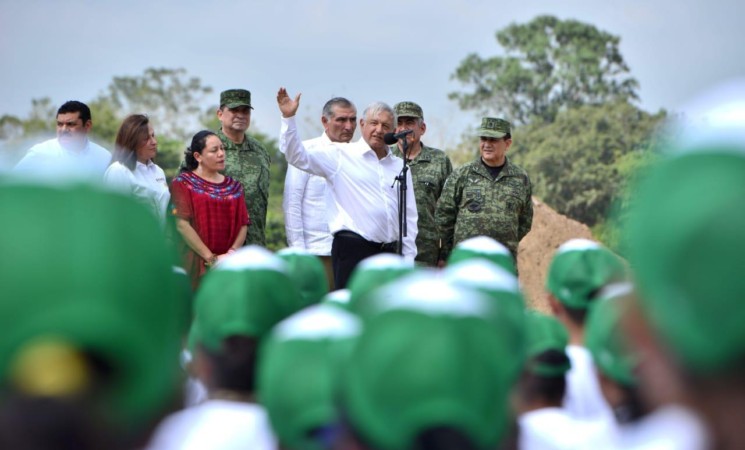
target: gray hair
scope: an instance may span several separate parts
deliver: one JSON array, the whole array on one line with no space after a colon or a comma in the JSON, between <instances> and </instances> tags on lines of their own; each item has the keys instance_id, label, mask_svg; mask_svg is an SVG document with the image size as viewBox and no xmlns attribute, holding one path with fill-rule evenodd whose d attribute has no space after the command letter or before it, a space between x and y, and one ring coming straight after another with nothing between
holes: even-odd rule
<instances>
[{"instance_id":1,"label":"gray hair","mask_svg":"<svg viewBox=\"0 0 745 450\"><path fill-rule=\"evenodd\" d=\"M395 111L386 103L380 101L376 101L366 107L363 113L363 116L366 120L370 117L375 116L383 112L388 112L393 118L393 125L395 126L397 119Z\"/></svg>"},{"instance_id":2,"label":"gray hair","mask_svg":"<svg viewBox=\"0 0 745 450\"><path fill-rule=\"evenodd\" d=\"M343 108L350 108L356 111L356 107L352 102L345 98L341 97L334 97L326 102L324 106L322 111L322 115L328 119L333 119L333 108L337 106Z\"/></svg>"}]
</instances>

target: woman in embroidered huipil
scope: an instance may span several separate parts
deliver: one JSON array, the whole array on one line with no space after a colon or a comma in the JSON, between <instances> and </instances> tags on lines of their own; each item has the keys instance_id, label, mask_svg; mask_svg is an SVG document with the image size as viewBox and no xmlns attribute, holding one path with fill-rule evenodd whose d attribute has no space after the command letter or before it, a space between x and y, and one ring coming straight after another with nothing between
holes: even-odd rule
<instances>
[{"instance_id":1,"label":"woman in embroidered huipil","mask_svg":"<svg viewBox=\"0 0 745 450\"><path fill-rule=\"evenodd\" d=\"M186 166L178 176L173 179L171 189L174 207L173 211L176 221L176 227L183 239L181 248L184 262L184 267L191 277L193 290L197 288L201 277L207 269L244 244L250 220L245 204L243 187L239 182L220 173L225 168L225 152L222 142L214 133L205 130L194 135L191 145L185 153Z\"/></svg>"}]
</instances>

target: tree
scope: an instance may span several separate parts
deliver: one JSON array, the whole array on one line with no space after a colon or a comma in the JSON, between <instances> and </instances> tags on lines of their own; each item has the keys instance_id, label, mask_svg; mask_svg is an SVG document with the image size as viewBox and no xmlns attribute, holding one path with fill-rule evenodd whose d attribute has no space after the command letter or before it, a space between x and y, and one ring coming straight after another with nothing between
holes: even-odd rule
<instances>
[{"instance_id":1,"label":"tree","mask_svg":"<svg viewBox=\"0 0 745 450\"><path fill-rule=\"evenodd\" d=\"M552 124L536 123L518 128L515 132L514 143L509 152L510 158L527 170L531 178L534 194L561 213L590 226L603 223L607 217L614 201L619 198L626 182L649 157L658 128L667 114L663 110L653 116L624 101L601 105L588 105L560 112Z\"/></svg>"},{"instance_id":2,"label":"tree","mask_svg":"<svg viewBox=\"0 0 745 450\"><path fill-rule=\"evenodd\" d=\"M473 88L473 92L451 92L449 98L457 101L462 109L472 109L484 114L503 116L517 124L527 124L535 121L552 122L560 111L588 104L600 104L613 101L637 99L638 82L628 75L630 71L619 51L620 38L598 29L591 25L574 20L563 21L551 16L540 16L526 24L513 24L495 34L497 41L506 51L506 55L484 59L474 53L467 56L460 64L451 78Z\"/></svg>"},{"instance_id":3,"label":"tree","mask_svg":"<svg viewBox=\"0 0 745 450\"><path fill-rule=\"evenodd\" d=\"M120 116L132 113L145 113L152 117L159 134L175 139L187 140L200 125L202 106L205 96L213 91L211 87L203 86L199 77L187 77L185 68L147 68L141 76L130 76L114 77L108 88L107 93L100 95L94 102L109 104Z\"/></svg>"}]
</instances>

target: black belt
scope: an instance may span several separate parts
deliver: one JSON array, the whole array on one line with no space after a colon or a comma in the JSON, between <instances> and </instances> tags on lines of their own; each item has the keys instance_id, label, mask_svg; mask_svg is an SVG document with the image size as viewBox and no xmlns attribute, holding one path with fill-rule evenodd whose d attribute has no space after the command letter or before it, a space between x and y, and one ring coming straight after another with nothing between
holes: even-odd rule
<instances>
[{"instance_id":1,"label":"black belt","mask_svg":"<svg viewBox=\"0 0 745 450\"><path fill-rule=\"evenodd\" d=\"M363 237L357 233L347 230L340 230L334 234L334 237L340 237L351 238L364 241L372 246L379 248L381 250L389 252L396 252L398 242L396 241L388 243L381 243L367 240Z\"/></svg>"}]
</instances>

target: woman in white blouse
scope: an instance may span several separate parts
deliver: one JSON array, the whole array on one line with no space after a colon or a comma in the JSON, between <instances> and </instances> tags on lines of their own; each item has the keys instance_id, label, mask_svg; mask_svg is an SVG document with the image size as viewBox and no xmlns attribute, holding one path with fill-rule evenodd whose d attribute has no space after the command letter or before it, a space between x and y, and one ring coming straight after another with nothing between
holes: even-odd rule
<instances>
[{"instance_id":1,"label":"woman in white blouse","mask_svg":"<svg viewBox=\"0 0 745 450\"><path fill-rule=\"evenodd\" d=\"M164 171L152 161L157 153L157 141L154 130L148 117L143 114L134 114L125 118L117 133L112 160L104 175L104 182L116 188L133 195L151 209L161 222L165 223L166 210L170 199L170 195Z\"/></svg>"}]
</instances>

